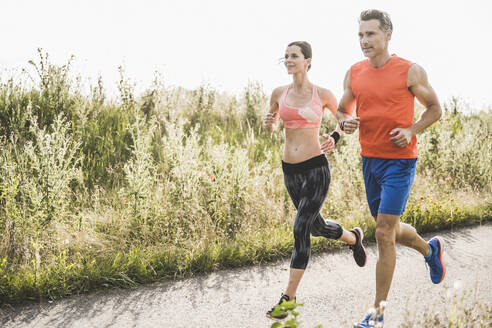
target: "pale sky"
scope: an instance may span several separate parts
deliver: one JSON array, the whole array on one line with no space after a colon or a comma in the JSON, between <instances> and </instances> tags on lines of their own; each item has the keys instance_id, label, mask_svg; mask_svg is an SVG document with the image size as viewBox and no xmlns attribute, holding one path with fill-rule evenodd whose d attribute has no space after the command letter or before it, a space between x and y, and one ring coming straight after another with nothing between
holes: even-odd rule
<instances>
[{"instance_id":1,"label":"pale sky","mask_svg":"<svg viewBox=\"0 0 492 328\"><path fill-rule=\"evenodd\" d=\"M305 40L311 43L313 50L312 68L308 75L312 82L333 91L337 98L341 97L343 77L350 65L364 58L359 47L357 17L362 10L370 8L382 9L390 13L395 28L389 51L419 64L427 71L430 81L442 102L453 95L462 97L476 107L492 105L492 45L492 2L472 0L462 1L394 1L262 0L235 1L217 0L141 1L119 0L43 0L0 0L2 42L0 70L28 67L28 60L37 58L36 48L40 47L48 52L53 62L63 65L73 53L76 57L73 67L75 72L93 81L101 74L105 85L110 92L114 92L119 77L117 67L123 64L129 77L136 83L140 90L149 86L156 70L162 73L166 84L194 88L205 82L219 90L238 93L251 81L259 81L269 95L275 86L288 84L291 80L279 58L283 57L286 46L290 41Z\"/></svg>"}]
</instances>

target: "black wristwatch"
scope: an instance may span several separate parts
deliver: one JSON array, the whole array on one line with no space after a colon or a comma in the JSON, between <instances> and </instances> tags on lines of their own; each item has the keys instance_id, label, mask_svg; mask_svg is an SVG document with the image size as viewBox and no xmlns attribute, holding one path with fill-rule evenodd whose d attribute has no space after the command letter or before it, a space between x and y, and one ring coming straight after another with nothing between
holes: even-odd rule
<instances>
[{"instance_id":1,"label":"black wristwatch","mask_svg":"<svg viewBox=\"0 0 492 328\"><path fill-rule=\"evenodd\" d=\"M335 131L331 133L330 136L331 137L334 139L335 144L335 146L338 141L339 141L340 137L340 134L336 131Z\"/></svg>"}]
</instances>

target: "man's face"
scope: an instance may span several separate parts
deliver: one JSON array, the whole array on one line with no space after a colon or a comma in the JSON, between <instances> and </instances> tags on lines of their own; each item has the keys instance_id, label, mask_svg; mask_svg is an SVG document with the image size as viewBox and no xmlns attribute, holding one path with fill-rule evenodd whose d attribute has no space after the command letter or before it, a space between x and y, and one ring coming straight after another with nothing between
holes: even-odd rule
<instances>
[{"instance_id":1,"label":"man's face","mask_svg":"<svg viewBox=\"0 0 492 328\"><path fill-rule=\"evenodd\" d=\"M372 58L383 53L387 47L388 43L391 38L391 30L384 32L380 27L380 22L374 18L373 20L363 21L360 22L359 31L359 39L361 48L365 56L369 58Z\"/></svg>"}]
</instances>

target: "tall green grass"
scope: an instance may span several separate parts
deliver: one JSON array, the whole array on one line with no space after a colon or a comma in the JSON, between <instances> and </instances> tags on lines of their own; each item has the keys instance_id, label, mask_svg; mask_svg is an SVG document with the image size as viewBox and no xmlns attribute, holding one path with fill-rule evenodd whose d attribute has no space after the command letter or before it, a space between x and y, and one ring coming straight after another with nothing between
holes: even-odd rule
<instances>
[{"instance_id":1,"label":"tall green grass","mask_svg":"<svg viewBox=\"0 0 492 328\"><path fill-rule=\"evenodd\" d=\"M284 187L280 165L283 143L282 130L270 135L263 127L263 118L267 110L268 97L258 83L249 83L240 95L225 94L208 85L192 90L168 86L158 77L149 89L137 96L131 81L122 74L117 99L108 99L101 79L84 95L81 78L70 74L70 60L63 66L51 65L48 55L40 51L39 61L30 63L30 75L16 79L8 79L0 83L0 283L0 304L17 302L27 299L54 298L112 286L128 287L162 278L194 274L220 268L272 261L290 254L293 241L291 229L295 210ZM492 112L469 115L447 108L443 118L419 137L420 156L416 180L403 220L412 223L421 232L489 220L492 216L491 187ZM329 158L333 177L328 197L322 210L322 215L339 221L348 228L357 225L363 227L369 240L374 238L374 223L370 217L365 200L357 136L345 136ZM313 251L341 247L339 243L313 237ZM334 119L324 119L322 130L332 130L335 124Z\"/></svg>"}]
</instances>

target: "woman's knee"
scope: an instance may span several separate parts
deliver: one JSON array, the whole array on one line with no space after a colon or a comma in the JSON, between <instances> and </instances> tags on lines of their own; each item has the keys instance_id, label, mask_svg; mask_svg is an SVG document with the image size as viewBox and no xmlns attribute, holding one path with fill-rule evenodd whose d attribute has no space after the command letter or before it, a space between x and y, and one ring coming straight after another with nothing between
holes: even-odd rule
<instances>
[{"instance_id":1,"label":"woman's knee","mask_svg":"<svg viewBox=\"0 0 492 328\"><path fill-rule=\"evenodd\" d=\"M320 219L324 221L321 222L315 221L312 226L311 229L311 234L314 236L320 236L331 239L338 239L342 236L343 232L343 229L341 225L333 221Z\"/></svg>"},{"instance_id":2,"label":"woman's knee","mask_svg":"<svg viewBox=\"0 0 492 328\"><path fill-rule=\"evenodd\" d=\"M306 234L306 233L308 229L307 225L299 224L294 224L293 232L294 236L295 241L296 240L305 238Z\"/></svg>"},{"instance_id":3,"label":"woman's knee","mask_svg":"<svg viewBox=\"0 0 492 328\"><path fill-rule=\"evenodd\" d=\"M293 230L295 240L296 239L300 238L304 238L307 236L309 236L311 228L313 213L303 211L299 211L298 215L295 220Z\"/></svg>"}]
</instances>

